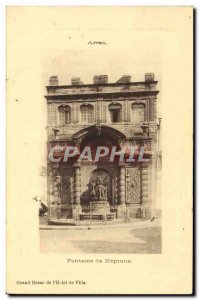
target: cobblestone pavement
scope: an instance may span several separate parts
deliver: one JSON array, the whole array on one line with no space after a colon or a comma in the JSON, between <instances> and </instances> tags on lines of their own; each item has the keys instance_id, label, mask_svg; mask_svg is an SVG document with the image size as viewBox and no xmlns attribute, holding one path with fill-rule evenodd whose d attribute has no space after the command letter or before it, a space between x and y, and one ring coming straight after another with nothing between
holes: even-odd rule
<instances>
[{"instance_id":1,"label":"cobblestone pavement","mask_svg":"<svg viewBox=\"0 0 199 300\"><path fill-rule=\"evenodd\" d=\"M80 228L55 229L44 229L40 230L40 246L41 252L50 253L161 253L161 230L160 221L156 220L155 222L146 221L135 224L126 224L114 226L100 226L97 228L90 227Z\"/></svg>"}]
</instances>

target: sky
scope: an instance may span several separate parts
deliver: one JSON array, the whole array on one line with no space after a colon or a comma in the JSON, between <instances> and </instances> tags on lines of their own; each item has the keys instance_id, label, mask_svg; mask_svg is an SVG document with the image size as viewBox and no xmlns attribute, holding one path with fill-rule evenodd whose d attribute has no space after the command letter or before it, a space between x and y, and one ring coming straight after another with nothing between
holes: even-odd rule
<instances>
[{"instance_id":1,"label":"sky","mask_svg":"<svg viewBox=\"0 0 199 300\"><path fill-rule=\"evenodd\" d=\"M75 31L59 32L53 35L52 45L48 43L48 50L44 50L43 55L43 66L44 70L43 79L47 85L50 75L58 75L60 84L70 84L71 77L76 76L80 77L84 83L92 83L94 75L106 74L109 78L109 82L115 82L123 75L128 74L132 76L132 81L144 81L144 74L150 72L155 73L157 80L161 80L161 47L156 35L154 32L150 33L142 32L139 35L135 32L128 30L115 31L111 30L101 31L97 31L97 35L94 30L82 31L79 30ZM104 41L107 45L96 45L88 44L91 41Z\"/></svg>"}]
</instances>

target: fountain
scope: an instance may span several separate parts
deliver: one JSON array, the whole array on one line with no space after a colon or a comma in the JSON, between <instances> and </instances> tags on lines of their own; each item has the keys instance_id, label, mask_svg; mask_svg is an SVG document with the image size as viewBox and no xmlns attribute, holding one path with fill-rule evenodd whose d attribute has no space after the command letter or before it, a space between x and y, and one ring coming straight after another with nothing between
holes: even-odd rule
<instances>
[{"instance_id":1,"label":"fountain","mask_svg":"<svg viewBox=\"0 0 199 300\"><path fill-rule=\"evenodd\" d=\"M103 180L102 178L98 176L96 179L96 181L90 184L90 205L92 212L92 213L105 214L103 215L110 214L110 205L108 201L107 192L107 186L103 184Z\"/></svg>"}]
</instances>

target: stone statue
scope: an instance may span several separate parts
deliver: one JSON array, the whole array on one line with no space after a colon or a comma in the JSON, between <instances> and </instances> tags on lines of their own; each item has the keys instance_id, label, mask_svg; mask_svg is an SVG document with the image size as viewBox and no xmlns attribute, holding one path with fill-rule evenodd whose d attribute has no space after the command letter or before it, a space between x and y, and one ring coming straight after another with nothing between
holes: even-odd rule
<instances>
[{"instance_id":1,"label":"stone statue","mask_svg":"<svg viewBox=\"0 0 199 300\"><path fill-rule=\"evenodd\" d=\"M94 200L100 200L98 201L103 200L107 200L107 187L103 184L103 180L102 178L98 176L95 182L91 183L91 198Z\"/></svg>"},{"instance_id":2,"label":"stone statue","mask_svg":"<svg viewBox=\"0 0 199 300\"><path fill-rule=\"evenodd\" d=\"M96 196L95 187L95 182L90 184L91 186L91 193L90 193L93 198L97 197Z\"/></svg>"}]
</instances>

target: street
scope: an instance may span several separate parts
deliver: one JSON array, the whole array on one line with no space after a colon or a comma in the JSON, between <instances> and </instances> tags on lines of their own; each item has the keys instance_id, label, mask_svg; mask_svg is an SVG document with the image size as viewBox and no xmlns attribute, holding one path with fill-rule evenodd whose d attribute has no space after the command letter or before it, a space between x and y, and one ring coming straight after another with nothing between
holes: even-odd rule
<instances>
[{"instance_id":1,"label":"street","mask_svg":"<svg viewBox=\"0 0 199 300\"><path fill-rule=\"evenodd\" d=\"M156 220L155 222L145 221L134 224L135 223L103 226L92 227L87 226L81 227L80 226L71 228L72 227L60 228L59 227L53 228L44 228L40 229L40 248L42 253L139 253L137 254L146 253L161 253L161 230L160 221Z\"/></svg>"}]
</instances>

